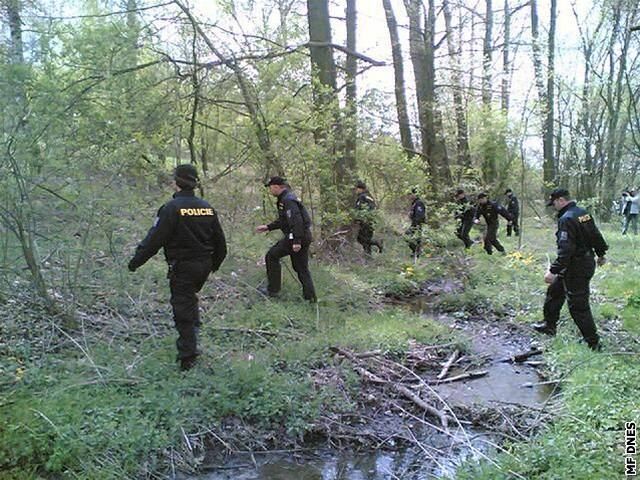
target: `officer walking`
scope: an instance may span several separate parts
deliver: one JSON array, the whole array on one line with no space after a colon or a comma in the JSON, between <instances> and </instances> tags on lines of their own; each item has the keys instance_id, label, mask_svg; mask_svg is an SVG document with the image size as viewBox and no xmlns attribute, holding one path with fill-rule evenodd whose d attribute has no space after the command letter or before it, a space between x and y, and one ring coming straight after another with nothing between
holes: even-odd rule
<instances>
[{"instance_id":1,"label":"officer walking","mask_svg":"<svg viewBox=\"0 0 640 480\"><path fill-rule=\"evenodd\" d=\"M512 229L516 236L519 236L519 202L518 198L514 195L512 189L508 188L505 192L507 202L506 203L506 210L511 215L512 221L507 224L507 237L510 237L512 234Z\"/></svg>"},{"instance_id":2,"label":"officer walking","mask_svg":"<svg viewBox=\"0 0 640 480\"><path fill-rule=\"evenodd\" d=\"M475 213L475 208L472 203L467 197L463 189L459 189L456 193L455 198L457 205L455 212L455 218L458 222L458 226L456 232L456 236L462 240L467 249L473 245L473 241L470 239L469 234L474 223Z\"/></svg>"},{"instance_id":3,"label":"officer walking","mask_svg":"<svg viewBox=\"0 0 640 480\"><path fill-rule=\"evenodd\" d=\"M479 223L479 217L483 216L486 222L487 226L486 232L484 238L484 249L490 256L492 253L492 246L501 253L505 254L505 249L498 240L497 236L499 225L499 215L504 217L509 223L513 220L505 208L494 201L490 201L486 193L480 193L477 198L477 207L474 218L474 223Z\"/></svg>"},{"instance_id":4,"label":"officer walking","mask_svg":"<svg viewBox=\"0 0 640 480\"><path fill-rule=\"evenodd\" d=\"M589 303L590 281L595 272L596 262L600 267L606 263L605 255L608 247L594 221L587 211L579 207L570 198L569 192L564 189L556 189L551 193L548 206L553 206L558 213L558 227L556 235L557 245L557 258L550 266L544 278L545 282L549 284L544 304L544 322L533 326L534 330L551 335L555 335L559 315L566 298L571 316L591 349L600 350L599 339ZM598 257L597 262L594 258L594 251Z\"/></svg>"},{"instance_id":5,"label":"officer walking","mask_svg":"<svg viewBox=\"0 0 640 480\"><path fill-rule=\"evenodd\" d=\"M424 202L419 198L417 188L411 189L410 199L412 202L411 208L409 214L411 225L405 233L408 243L414 257L415 258L419 257L421 253L422 241L422 230L423 226L426 222L426 210Z\"/></svg>"},{"instance_id":6,"label":"officer walking","mask_svg":"<svg viewBox=\"0 0 640 480\"><path fill-rule=\"evenodd\" d=\"M195 196L194 190L198 182L197 170L190 163L176 166L174 173L174 188L176 192L172 199L160 208L154 223L144 240L138 245L134 256L128 264L128 269L133 272L157 253L160 248L164 248L164 253L169 266L169 277L174 322L179 335L176 343L181 369L186 370L193 366L199 353L197 346L197 336L200 323L198 303L198 294L210 273L218 270L227 253L225 237L216 213L209 203Z\"/></svg>"},{"instance_id":7,"label":"officer walking","mask_svg":"<svg viewBox=\"0 0 640 480\"><path fill-rule=\"evenodd\" d=\"M303 298L313 303L317 301L315 290L309 269L309 248L312 242L311 227L311 219L305 207L288 188L286 180L278 175L271 178L265 186L269 189L270 194L277 198L278 219L267 225L260 225L255 229L259 233L280 229L285 236L269 249L265 257L268 285L266 289L260 289L263 293L271 297L277 297L281 287L281 269L280 258L290 255L292 265L303 288Z\"/></svg>"},{"instance_id":8,"label":"officer walking","mask_svg":"<svg viewBox=\"0 0 640 480\"><path fill-rule=\"evenodd\" d=\"M372 251L372 245L378 248L380 254L383 250L382 240L373 239L374 231L374 224L373 211L377 208L372 197L368 195L366 184L360 180L356 184L356 190L357 196L355 204L355 208L357 212L357 222L359 226L357 241L363 246L365 253L371 255Z\"/></svg>"}]
</instances>

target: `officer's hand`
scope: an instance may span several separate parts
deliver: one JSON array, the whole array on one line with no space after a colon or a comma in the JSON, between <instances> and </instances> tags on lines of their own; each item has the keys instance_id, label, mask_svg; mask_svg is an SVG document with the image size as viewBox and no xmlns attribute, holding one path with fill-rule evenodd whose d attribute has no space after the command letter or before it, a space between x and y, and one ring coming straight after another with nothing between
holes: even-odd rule
<instances>
[{"instance_id":1,"label":"officer's hand","mask_svg":"<svg viewBox=\"0 0 640 480\"><path fill-rule=\"evenodd\" d=\"M604 266L606 263L607 262L606 257L602 256L597 258L597 265L600 266Z\"/></svg>"},{"instance_id":2,"label":"officer's hand","mask_svg":"<svg viewBox=\"0 0 640 480\"><path fill-rule=\"evenodd\" d=\"M301 244L294 244L293 243L292 248L294 252L299 252L301 249Z\"/></svg>"},{"instance_id":3,"label":"officer's hand","mask_svg":"<svg viewBox=\"0 0 640 480\"><path fill-rule=\"evenodd\" d=\"M263 233L268 231L268 226L266 225L261 225L257 227L255 229L257 233Z\"/></svg>"},{"instance_id":4,"label":"officer's hand","mask_svg":"<svg viewBox=\"0 0 640 480\"><path fill-rule=\"evenodd\" d=\"M132 262L131 260L128 264L128 269L130 272L134 272L136 271L136 267L132 264Z\"/></svg>"},{"instance_id":5,"label":"officer's hand","mask_svg":"<svg viewBox=\"0 0 640 480\"><path fill-rule=\"evenodd\" d=\"M513 224L513 222L512 221L508 221L507 224L508 226L512 226Z\"/></svg>"},{"instance_id":6,"label":"officer's hand","mask_svg":"<svg viewBox=\"0 0 640 480\"><path fill-rule=\"evenodd\" d=\"M479 224L480 222L480 220L478 219L474 219L474 224Z\"/></svg>"},{"instance_id":7,"label":"officer's hand","mask_svg":"<svg viewBox=\"0 0 640 480\"><path fill-rule=\"evenodd\" d=\"M555 280L556 278L556 274L554 274L549 271L548 270L545 274L544 279L545 283L550 284L552 284Z\"/></svg>"}]
</instances>

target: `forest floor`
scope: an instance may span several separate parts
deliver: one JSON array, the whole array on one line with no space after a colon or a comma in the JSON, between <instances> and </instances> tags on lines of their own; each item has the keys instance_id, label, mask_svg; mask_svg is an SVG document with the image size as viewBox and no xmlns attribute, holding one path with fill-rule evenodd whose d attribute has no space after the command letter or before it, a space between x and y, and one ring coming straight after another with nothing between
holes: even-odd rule
<instances>
[{"instance_id":1,"label":"forest floor","mask_svg":"<svg viewBox=\"0 0 640 480\"><path fill-rule=\"evenodd\" d=\"M638 421L637 380L639 372L640 290L638 239L604 229L611 246L610 263L597 271L593 284L593 306L603 338L604 352L594 353L578 342L579 335L565 310L557 338L549 339L532 333L526 325L539 320L545 287L541 279L553 246L552 222L531 219L526 225L522 248L516 251L517 238L503 239L510 255L488 257L478 245L465 253L451 233L452 225L427 232L426 254L414 265L402 240L386 232L386 254L364 260L357 247L347 246L341 255L316 254L311 265L320 300L318 306L305 303L290 269L284 268L284 290L279 300L264 299L255 288L264 282L263 254L274 239L249 235L252 222L246 219L227 229L231 253L220 272L211 278L202 293L201 361L191 372L178 372L163 261L159 257L130 275L104 244L87 250L85 261L91 264L59 298L76 305L72 325L45 315L18 280L2 289L0 343L2 378L0 397L0 478L172 478L176 472L195 472L222 465L233 452L297 451L319 442L334 447L391 449L404 445L425 449L416 428L447 432L468 427L493 433L494 449L471 456L456 475L460 478L619 478L623 471L624 422ZM496 368L516 369L524 379L501 393L493 387L474 396L492 378L500 378ZM522 386L538 374L552 385L552 397ZM504 358L533 348L545 350L542 356L527 357L528 364L515 366ZM121 225L114 235L130 238L127 248L142 234L143 226ZM475 380L438 383L454 376L489 371ZM518 405L498 407L490 395L509 396L501 401ZM63 266L51 263L48 274L62 276Z\"/></svg>"}]
</instances>

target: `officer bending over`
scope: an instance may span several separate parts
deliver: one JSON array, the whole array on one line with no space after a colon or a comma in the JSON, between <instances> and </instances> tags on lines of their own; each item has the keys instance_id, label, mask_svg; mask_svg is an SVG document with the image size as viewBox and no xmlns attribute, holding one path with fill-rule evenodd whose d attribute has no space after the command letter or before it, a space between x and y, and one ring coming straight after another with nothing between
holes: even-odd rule
<instances>
[{"instance_id":1,"label":"officer bending over","mask_svg":"<svg viewBox=\"0 0 640 480\"><path fill-rule=\"evenodd\" d=\"M372 246L376 246L381 254L383 250L382 241L373 239L374 231L374 224L373 211L377 208L372 197L368 195L366 184L359 180L356 184L356 190L357 196L355 206L359 228L357 240L363 247L365 253L371 255L372 251Z\"/></svg>"},{"instance_id":2,"label":"officer bending over","mask_svg":"<svg viewBox=\"0 0 640 480\"><path fill-rule=\"evenodd\" d=\"M478 196L478 203L474 219L474 223L479 223L479 218L482 214L486 222L487 227L484 239L484 249L490 256L492 253L492 247L495 247L499 252L504 254L505 250L497 238L497 234L499 226L499 216L503 216L509 223L513 220L505 208L494 201L490 201L486 193L480 193Z\"/></svg>"},{"instance_id":3,"label":"officer bending over","mask_svg":"<svg viewBox=\"0 0 640 480\"><path fill-rule=\"evenodd\" d=\"M303 298L313 303L317 301L314 285L310 274L308 262L309 256L309 247L312 241L311 228L311 219L305 207L288 188L284 178L276 176L271 178L265 186L269 189L270 194L277 198L278 219L267 225L261 225L256 228L257 233L262 233L280 229L285 236L269 249L265 257L268 285L266 290L260 289L265 294L272 297L277 297L281 288L281 269L280 258L290 255L293 268L303 288Z\"/></svg>"}]
</instances>

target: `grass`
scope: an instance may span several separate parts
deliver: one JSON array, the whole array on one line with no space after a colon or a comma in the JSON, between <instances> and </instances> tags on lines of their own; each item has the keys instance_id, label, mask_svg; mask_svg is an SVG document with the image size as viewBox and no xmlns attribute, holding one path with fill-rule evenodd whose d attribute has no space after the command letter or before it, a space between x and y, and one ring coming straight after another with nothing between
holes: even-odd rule
<instances>
[{"instance_id":1,"label":"grass","mask_svg":"<svg viewBox=\"0 0 640 480\"><path fill-rule=\"evenodd\" d=\"M203 291L202 362L187 374L178 371L175 361L175 333L170 326L168 295L162 259L153 260L134 275L118 273L117 266L86 273L78 292L79 330L64 332L33 305L24 308L2 332L9 340L2 346L7 359L1 363L6 382L0 394L0 478L35 478L44 477L102 479L130 478L168 470L168 457L182 458L184 468L196 467L203 458L186 451L185 434L198 446L210 428L231 442L245 434L242 440L281 445L296 442L316 432L321 415L353 411L359 383L347 368L336 367L347 383L318 381L314 373L334 364L329 347L336 346L356 350L382 349L401 355L413 341L428 343L448 340L449 332L438 323L398 307L384 306L379 302L386 286L405 281L399 255L405 255L404 245L392 246L390 255L361 264L312 262L313 275L321 298L318 308L302 301L299 286L285 268L283 295L276 302L262 297L254 287L264 280L264 267L256 264L272 241L227 229L233 255ZM32 338L21 341L21 325L41 322L46 326ZM431 271L429 266L412 280L414 286ZM269 331L270 335L254 335L246 331ZM239 426L236 433L224 427L229 424ZM346 387L351 397L338 389Z\"/></svg>"},{"instance_id":2,"label":"grass","mask_svg":"<svg viewBox=\"0 0 640 480\"><path fill-rule=\"evenodd\" d=\"M279 444L296 442L315 433L321 415L353 411L353 402L340 388L354 394L359 382L347 371L341 371L345 384L319 380L317 373L334 364L329 346L339 346L356 350L385 349L401 355L412 340L432 344L452 335L439 324L402 308L380 305L383 294L406 295L417 291L425 281L442 278L465 280L465 292L439 296L440 305L457 315L467 312L499 312L526 324L540 319L545 287L541 280L549 257L553 255L553 231L550 223L527 225L522 249L516 253L517 239L503 239L510 255L488 257L479 246L473 246L463 272L458 259L462 251L449 226L429 232L425 258L414 266L404 242L388 234L385 255L363 263L358 251L340 262L312 261L312 271L320 299L319 308L301 301L299 285L285 268L282 298L274 302L263 298L254 289L264 278L264 267L257 265L272 240L247 234L252 224L262 223L259 212L251 211L226 224L232 254L220 273L210 280L203 293L202 363L186 374L177 371L163 262L157 257L133 276L124 271L125 256L103 254L113 247L108 232L120 232L116 247L124 252L143 234L146 224L113 215L80 250L69 249L70 258L50 268L50 277L58 278L76 307L79 328L65 333L32 302L20 280L4 294L10 301L0 306L5 322L0 326L2 383L0 393L0 479L71 478L104 479L130 478L168 470L167 458L182 458L181 468L196 467L202 458L189 452L184 437L201 447L202 432L212 429L232 442L234 425L256 441ZM598 271L594 280L594 309L607 351L598 355L577 343L578 333L565 311L558 337L547 342L546 358L552 376L563 380L564 409L531 442L507 444L508 454L496 455L497 467L486 463L467 465L459 478L480 479L510 478L509 470L529 479L584 478L618 478L622 473L621 432L624 422L639 419L636 387L640 367L637 356L622 354L639 348L632 338L640 330L638 239L605 231L611 245L610 264ZM73 255L82 256L77 283L65 282L65 265L76 264ZM268 336L221 330L222 327L272 332Z\"/></svg>"}]
</instances>

